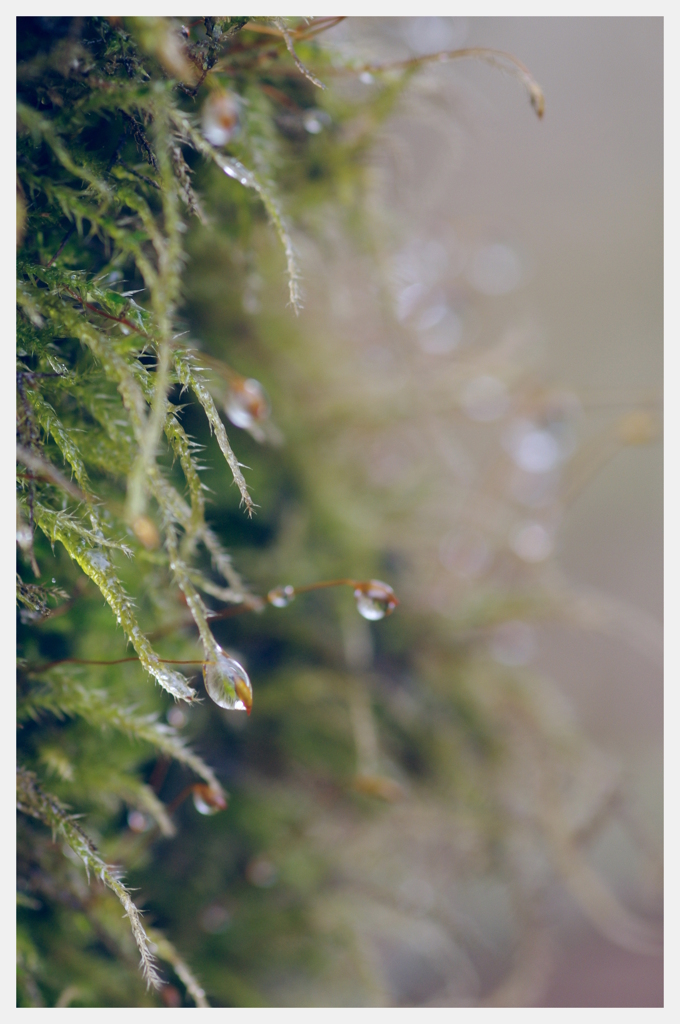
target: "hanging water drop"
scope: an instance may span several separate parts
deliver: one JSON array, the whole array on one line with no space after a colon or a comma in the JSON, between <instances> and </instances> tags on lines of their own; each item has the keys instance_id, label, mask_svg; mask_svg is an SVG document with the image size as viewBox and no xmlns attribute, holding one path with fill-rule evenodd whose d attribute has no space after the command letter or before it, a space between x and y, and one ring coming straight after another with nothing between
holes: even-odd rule
<instances>
[{"instance_id":1,"label":"hanging water drop","mask_svg":"<svg viewBox=\"0 0 680 1024\"><path fill-rule=\"evenodd\" d=\"M152 824L148 817L137 810L131 810L128 814L127 820L129 829L136 833L142 833L148 831Z\"/></svg>"},{"instance_id":2,"label":"hanging water drop","mask_svg":"<svg viewBox=\"0 0 680 1024\"><path fill-rule=\"evenodd\" d=\"M223 794L218 790L211 788L209 785L197 783L192 788L192 798L197 811L202 815L211 816L227 808L227 802Z\"/></svg>"},{"instance_id":3,"label":"hanging water drop","mask_svg":"<svg viewBox=\"0 0 680 1024\"><path fill-rule=\"evenodd\" d=\"M290 585L282 585L270 590L267 596L269 603L276 607L281 608L288 606L295 599L295 589Z\"/></svg>"},{"instance_id":4,"label":"hanging water drop","mask_svg":"<svg viewBox=\"0 0 680 1024\"><path fill-rule=\"evenodd\" d=\"M206 690L211 699L221 707L231 710L245 710L249 715L252 707L252 688L248 675L243 667L234 659L229 657L218 649L215 661L207 662L203 664L203 673Z\"/></svg>"},{"instance_id":5,"label":"hanging water drop","mask_svg":"<svg viewBox=\"0 0 680 1024\"><path fill-rule=\"evenodd\" d=\"M354 593L359 613L366 619L372 621L379 620L392 613L397 605L398 601L391 587L383 582L376 580L370 580L357 584Z\"/></svg>"},{"instance_id":6,"label":"hanging water drop","mask_svg":"<svg viewBox=\"0 0 680 1024\"><path fill-rule=\"evenodd\" d=\"M264 420L269 416L270 410L269 401L261 384L255 379L249 379L237 378L231 383L224 407L226 414L232 423L238 427L245 429L251 429L255 424Z\"/></svg>"},{"instance_id":7,"label":"hanging water drop","mask_svg":"<svg viewBox=\"0 0 680 1024\"><path fill-rule=\"evenodd\" d=\"M239 101L236 95L225 90L220 90L210 94L204 103L201 114L203 134L211 145L220 148L226 145L239 130Z\"/></svg>"}]
</instances>

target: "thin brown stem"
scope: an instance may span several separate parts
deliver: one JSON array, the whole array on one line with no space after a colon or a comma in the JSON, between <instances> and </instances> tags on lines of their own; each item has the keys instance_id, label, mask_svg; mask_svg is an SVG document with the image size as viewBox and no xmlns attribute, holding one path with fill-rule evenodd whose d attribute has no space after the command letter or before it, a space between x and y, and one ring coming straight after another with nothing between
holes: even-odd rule
<instances>
[{"instance_id":1,"label":"thin brown stem","mask_svg":"<svg viewBox=\"0 0 680 1024\"><path fill-rule=\"evenodd\" d=\"M328 581L324 581L293 588L296 595L300 593L316 590L324 588L344 585L353 587L357 587L361 581L343 578Z\"/></svg>"},{"instance_id":2,"label":"thin brown stem","mask_svg":"<svg viewBox=\"0 0 680 1024\"><path fill-rule=\"evenodd\" d=\"M58 257L75 231L75 225L73 223L67 231L58 249L47 264L47 268L51 267L54 262Z\"/></svg>"},{"instance_id":3,"label":"thin brown stem","mask_svg":"<svg viewBox=\"0 0 680 1024\"><path fill-rule=\"evenodd\" d=\"M68 288L66 288L67 293L75 299L86 309L98 315L115 322L126 326L133 331L145 337L148 337L147 333L127 319L114 316L85 301L75 292Z\"/></svg>"}]
</instances>

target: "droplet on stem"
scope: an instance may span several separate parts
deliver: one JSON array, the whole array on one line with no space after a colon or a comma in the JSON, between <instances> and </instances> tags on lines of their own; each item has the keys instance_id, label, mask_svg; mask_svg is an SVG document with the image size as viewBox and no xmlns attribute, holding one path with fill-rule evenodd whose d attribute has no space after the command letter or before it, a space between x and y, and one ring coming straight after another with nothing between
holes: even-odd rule
<instances>
[{"instance_id":1,"label":"droplet on stem","mask_svg":"<svg viewBox=\"0 0 680 1024\"><path fill-rule=\"evenodd\" d=\"M148 516L141 514L136 517L132 523L132 530L137 538L147 550L154 550L159 547L160 541L160 537L157 529L154 523Z\"/></svg>"},{"instance_id":2,"label":"droplet on stem","mask_svg":"<svg viewBox=\"0 0 680 1024\"><path fill-rule=\"evenodd\" d=\"M370 580L357 584L354 593L358 611L367 620L379 620L392 613L399 602L390 586L378 580Z\"/></svg>"},{"instance_id":3,"label":"droplet on stem","mask_svg":"<svg viewBox=\"0 0 680 1024\"><path fill-rule=\"evenodd\" d=\"M127 819L130 830L136 833L142 833L148 831L151 826L151 821L143 814L137 810L131 810L128 814L128 818Z\"/></svg>"},{"instance_id":4,"label":"droplet on stem","mask_svg":"<svg viewBox=\"0 0 680 1024\"><path fill-rule=\"evenodd\" d=\"M227 803L226 799L222 793L206 784L197 783L193 786L192 791L193 801L197 811L203 815L209 816L227 808Z\"/></svg>"},{"instance_id":5,"label":"droplet on stem","mask_svg":"<svg viewBox=\"0 0 680 1024\"><path fill-rule=\"evenodd\" d=\"M211 699L221 707L230 710L245 710L249 715L252 707L252 688L248 675L243 667L236 660L226 655L219 649L215 661L203 663L203 673L206 690Z\"/></svg>"},{"instance_id":6,"label":"droplet on stem","mask_svg":"<svg viewBox=\"0 0 680 1024\"><path fill-rule=\"evenodd\" d=\"M203 134L210 144L218 148L225 146L238 131L240 110L238 97L234 93L224 90L220 90L211 93L204 103L201 114Z\"/></svg>"},{"instance_id":7,"label":"droplet on stem","mask_svg":"<svg viewBox=\"0 0 680 1024\"><path fill-rule=\"evenodd\" d=\"M257 423L267 419L270 413L270 405L263 387L256 379L239 379L232 381L224 406L226 414L232 423L238 427L245 429L250 429Z\"/></svg>"},{"instance_id":8,"label":"droplet on stem","mask_svg":"<svg viewBox=\"0 0 680 1024\"><path fill-rule=\"evenodd\" d=\"M276 587L269 591L267 598L268 602L274 606L280 608L288 606L295 598L295 591L293 586L289 585L282 585Z\"/></svg>"}]
</instances>

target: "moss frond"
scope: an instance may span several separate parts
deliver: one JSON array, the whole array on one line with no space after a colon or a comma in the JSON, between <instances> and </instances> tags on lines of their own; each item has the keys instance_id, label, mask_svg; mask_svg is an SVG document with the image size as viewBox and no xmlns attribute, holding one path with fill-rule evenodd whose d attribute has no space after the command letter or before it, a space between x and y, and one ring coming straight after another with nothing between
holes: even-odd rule
<instances>
[{"instance_id":1,"label":"moss frond","mask_svg":"<svg viewBox=\"0 0 680 1024\"><path fill-rule=\"evenodd\" d=\"M19 766L17 770L17 806L20 811L37 819L50 828L54 834L60 833L76 855L82 859L89 877L90 870L117 896L123 907L139 950L142 973L148 985L158 989L162 983L157 971L147 935L141 921L141 915L131 898L129 891L121 881L117 869L105 863L94 845L72 815L68 813L59 800L42 789L34 773Z\"/></svg>"}]
</instances>

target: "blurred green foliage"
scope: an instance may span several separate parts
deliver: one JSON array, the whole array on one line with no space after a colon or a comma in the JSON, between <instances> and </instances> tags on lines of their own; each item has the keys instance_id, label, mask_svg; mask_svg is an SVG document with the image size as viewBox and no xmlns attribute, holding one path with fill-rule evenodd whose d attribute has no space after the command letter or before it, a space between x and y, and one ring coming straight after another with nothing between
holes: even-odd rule
<instances>
[{"instance_id":1,"label":"blurred green foliage","mask_svg":"<svg viewBox=\"0 0 680 1024\"><path fill-rule=\"evenodd\" d=\"M331 455L337 437L373 424L370 395L362 419L349 423L352 401L331 403L312 342L291 309L289 216L299 232L329 247L336 227L358 254L373 254L366 198L367 158L377 130L391 112L416 67L375 74L369 96L349 87L357 68L317 44L315 31L331 23L208 18L191 21L133 18L20 18L18 22L19 440L19 759L58 817L28 811L19 817L19 1005L127 1006L192 1005L206 996L211 1006L423 1004L437 991L449 1002L469 1001L474 931L446 907L449 891L471 878L501 882L516 934L535 928L537 885L516 850L518 822L543 875L557 841L540 815L515 806L504 790L525 757L534 789L536 765L549 764L541 800L549 802L582 757L580 742L561 719L542 714L543 682L489 661L483 630L541 605L531 590L476 589L456 624L404 605L382 623L363 622L346 587L300 594L282 610L255 599L277 584L301 585L334 578L385 578L399 594L409 575L409 562L383 531L373 495L361 504L358 472ZM262 382L274 413L263 425L267 444L229 425L229 439L257 508L252 518L211 433L209 400L181 387L189 365L220 407L250 377ZM123 867L166 985L147 988L138 969L135 941L114 897L95 877L89 883L69 844L69 807L106 862ZM223 710L206 697L198 674L216 643L246 666L254 687L253 715ZM423 965L398 988L399 955L387 944L424 916L439 927L449 967ZM240 97L240 125L222 152L205 142L205 108L223 89ZM206 817L185 796L199 774L205 786L228 791L228 809ZM186 681L165 677L157 657L198 663L184 672L202 700L172 701ZM294 64L284 34L298 54L329 87L323 92ZM64 659L113 661L131 654L130 639L141 664L79 665ZM146 655L133 635L136 624L154 647ZM244 185L233 176L239 166L258 176ZM80 495L64 488L71 467Z\"/></svg>"}]
</instances>

